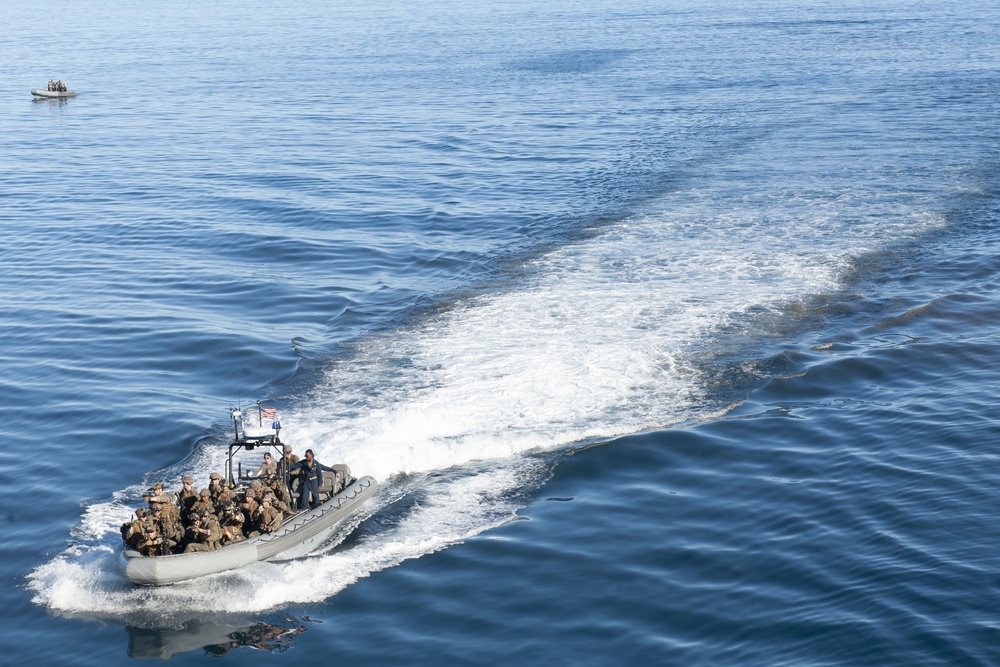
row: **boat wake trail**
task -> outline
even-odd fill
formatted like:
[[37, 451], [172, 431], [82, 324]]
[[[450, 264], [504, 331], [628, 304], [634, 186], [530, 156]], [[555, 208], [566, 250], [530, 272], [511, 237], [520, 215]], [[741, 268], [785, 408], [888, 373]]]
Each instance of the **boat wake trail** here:
[[[709, 361], [723, 350], [738, 361], [752, 362], [758, 346], [802, 317], [804, 303], [816, 295], [836, 293], [855, 258], [943, 223], [913, 206], [890, 207], [873, 193], [732, 192], [705, 189], [669, 195], [658, 210], [611, 225], [594, 236], [528, 261], [519, 282], [500, 291], [451, 302], [400, 330], [373, 334], [331, 365], [324, 379], [283, 412], [282, 438], [300, 453], [311, 447], [323, 463], [348, 462], [356, 475], [372, 474], [383, 487], [363, 512], [335, 535], [319, 553], [296, 561], [258, 564], [161, 589], [135, 589], [117, 570], [118, 526], [127, 519], [141, 494], [139, 485], [87, 508], [69, 549], [35, 569], [27, 578], [35, 601], [58, 613], [114, 618], [137, 626], [192, 611], [251, 612], [325, 600], [363, 577], [460, 542], [515, 518], [526, 489], [536, 489], [550, 475], [554, 454], [587, 443], [721, 414], [730, 406], [731, 397], [720, 398]], [[207, 477], [206, 470], [219, 469], [225, 454], [208, 444], [181, 466], [155, 475], [174, 489], [181, 473]]]
[[[365, 513], [348, 520], [326, 544], [309, 557], [287, 562], [259, 562], [243, 568], [161, 588], [140, 588], [127, 581], [118, 569], [120, 544], [114, 524], [132, 510], [118, 502], [91, 506], [84, 522], [103, 534], [81, 542], [37, 569], [28, 578], [37, 600], [61, 615], [113, 620], [135, 627], [160, 627], [187, 622], [193, 613], [211, 615], [259, 612], [293, 603], [313, 603], [327, 599], [358, 580], [412, 558], [437, 551], [513, 519], [519, 505], [508, 491], [512, 482], [530, 484], [544, 476], [547, 466], [539, 461], [522, 460], [519, 464], [497, 466], [435, 481], [422, 477], [398, 480], [389, 493], [380, 494]], [[382, 524], [379, 530], [357, 530], [362, 521]], [[349, 548], [338, 547], [345, 538], [358, 531]]]

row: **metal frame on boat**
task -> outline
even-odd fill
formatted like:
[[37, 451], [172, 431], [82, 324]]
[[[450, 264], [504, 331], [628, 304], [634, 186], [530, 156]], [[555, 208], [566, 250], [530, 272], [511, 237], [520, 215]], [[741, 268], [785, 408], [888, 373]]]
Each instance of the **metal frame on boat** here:
[[[162, 555], [145, 555], [127, 546], [121, 554], [121, 565], [126, 577], [136, 585], [157, 586], [171, 584], [210, 574], [241, 567], [260, 560], [286, 560], [302, 556], [310, 552], [331, 534], [334, 528], [370, 498], [379, 489], [376, 480], [368, 475], [355, 480], [346, 465], [339, 464], [332, 467], [345, 475], [344, 488], [340, 490], [325, 480], [320, 495], [321, 500], [316, 507], [296, 512], [284, 520], [278, 530], [224, 546], [216, 550]], [[244, 473], [239, 462], [234, 475], [234, 456], [242, 450], [251, 451], [259, 447], [274, 448], [278, 453], [278, 472], [288, 485], [288, 473], [282, 457], [283, 445], [280, 440], [280, 423], [276, 419], [268, 424], [263, 423], [264, 410], [258, 401], [258, 426], [244, 424], [242, 409], [232, 409], [235, 437], [228, 449], [226, 476], [231, 489], [255, 477]]]

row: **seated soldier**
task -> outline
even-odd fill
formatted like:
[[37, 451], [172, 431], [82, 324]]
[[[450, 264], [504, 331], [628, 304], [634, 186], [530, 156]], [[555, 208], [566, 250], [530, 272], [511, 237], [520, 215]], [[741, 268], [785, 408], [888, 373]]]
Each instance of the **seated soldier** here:
[[213, 471], [210, 476], [210, 483], [209, 490], [213, 501], [216, 507], [216, 513], [218, 514], [221, 507], [233, 500], [235, 496], [229, 486], [225, 483], [221, 474]]
[[258, 504], [253, 496], [252, 491], [248, 490], [247, 494], [239, 508], [240, 512], [244, 519], [243, 528], [243, 533], [248, 536], [254, 529], [253, 522], [253, 518], [256, 513], [258, 508]]
[[159, 532], [156, 521], [151, 517], [147, 515], [142, 522], [142, 534], [136, 549], [145, 556], [153, 556], [164, 555], [164, 541]]
[[253, 518], [254, 529], [248, 537], [254, 537], [273, 532], [281, 527], [282, 517], [281, 513], [270, 505], [271, 496], [266, 496], [261, 500], [261, 504]]
[[224, 524], [222, 527], [222, 537], [220, 543], [221, 546], [226, 546], [246, 539], [243, 534], [241, 525]]
[[271, 505], [284, 516], [289, 516], [295, 513], [289, 504], [283, 500], [279, 498], [277, 494], [269, 487], [265, 489], [265, 494], [270, 500]]
[[174, 553], [184, 538], [184, 529], [171, 513], [167, 512], [159, 505], [153, 509], [153, 517], [156, 522], [157, 529], [162, 541], [162, 549], [163, 555]]
[[186, 546], [183, 553], [189, 553], [203, 551], [210, 551], [218, 548], [218, 544], [222, 537], [222, 532], [212, 514], [194, 513], [191, 517], [191, 525], [186, 532]]
[[235, 502], [231, 501], [221, 509], [219, 520], [220, 526], [224, 527], [228, 525], [233, 526], [237, 526], [241, 531], [245, 521], [245, 517], [240, 509]]
[[286, 486], [281, 477], [276, 474], [270, 474], [264, 480], [264, 489], [269, 490], [274, 494], [277, 499], [289, 504], [291, 499]]
[[207, 541], [211, 550], [220, 549], [222, 536], [222, 530], [218, 520], [214, 514], [211, 514], [205, 517], [205, 527], [211, 532]]
[[135, 513], [134, 518], [122, 525], [121, 529], [123, 540], [126, 546], [133, 549], [137, 549], [142, 540], [143, 526], [143, 520], [146, 516], [147, 509], [143, 508], [138, 508]]

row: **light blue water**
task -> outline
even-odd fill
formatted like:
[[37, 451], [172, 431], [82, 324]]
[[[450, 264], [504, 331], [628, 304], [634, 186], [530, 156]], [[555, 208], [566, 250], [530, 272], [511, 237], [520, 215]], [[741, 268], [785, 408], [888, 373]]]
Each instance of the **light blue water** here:
[[[888, 4], [575, 2], [438, 5], [431, 3], [188, 3], [127, 7], [99, 1], [40, 7], [15, 0], [0, 9], [0, 221], [6, 241], [0, 251], [0, 387], [9, 439], [2, 456], [2, 571], [8, 583], [2, 661], [112, 665], [151, 655], [186, 662], [224, 653], [237, 660], [330, 659], [421, 664], [796, 664], [995, 664], [997, 660], [995, 479], [997, 259], [1000, 13], [986, 3], [897, 2]], [[381, 480], [380, 495], [313, 558], [252, 567], [164, 589], [135, 589], [117, 571], [118, 530], [152, 481], [206, 475], [222, 463], [229, 403], [262, 398], [281, 408], [288, 442]], [[33, 103], [28, 91], [52, 78], [67, 79], [77, 98]]]

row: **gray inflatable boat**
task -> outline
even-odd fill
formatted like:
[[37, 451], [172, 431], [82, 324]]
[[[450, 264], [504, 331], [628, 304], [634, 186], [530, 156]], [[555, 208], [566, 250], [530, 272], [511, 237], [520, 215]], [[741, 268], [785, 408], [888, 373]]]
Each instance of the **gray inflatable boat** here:
[[56, 99], [74, 97], [78, 94], [74, 91], [62, 91], [48, 90], [39, 88], [31, 89], [31, 94], [37, 98]]
[[[337, 526], [366, 502], [379, 489], [376, 480], [369, 476], [354, 478], [345, 464], [331, 466], [338, 474], [327, 474], [320, 489], [320, 503], [313, 508], [301, 510], [284, 519], [277, 530], [212, 550], [160, 555], [146, 555], [126, 545], [121, 555], [120, 564], [126, 577], [137, 585], [158, 586], [171, 584], [244, 566], [262, 560], [288, 560], [306, 555], [326, 540]], [[239, 452], [259, 448], [274, 448], [279, 453], [284, 449], [279, 437], [280, 425], [273, 410], [270, 415], [276, 417], [265, 426], [261, 422], [255, 429], [242, 422], [242, 411], [233, 409], [233, 418], [237, 437], [229, 447], [227, 478], [231, 489], [241, 490], [245, 482], [258, 478], [253, 474], [243, 474], [240, 463], [234, 471], [234, 461]], [[281, 465], [277, 472], [295, 497], [294, 482], [289, 485], [289, 472]], [[269, 414], [261, 407], [258, 414]]]
[[138, 551], [126, 548], [121, 556], [125, 576], [136, 585], [158, 586], [176, 583], [206, 575], [236, 568], [261, 560], [286, 560], [307, 554], [327, 538], [336, 526], [375, 493], [378, 487], [374, 478], [367, 476], [357, 480], [338, 495], [324, 502], [314, 509], [297, 513], [285, 521], [278, 531], [235, 543], [213, 551], [174, 554], [159, 556], [144, 556]]

